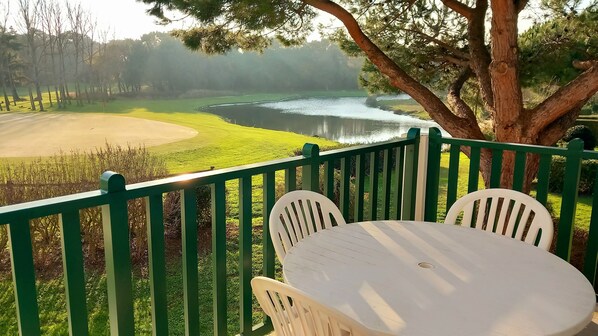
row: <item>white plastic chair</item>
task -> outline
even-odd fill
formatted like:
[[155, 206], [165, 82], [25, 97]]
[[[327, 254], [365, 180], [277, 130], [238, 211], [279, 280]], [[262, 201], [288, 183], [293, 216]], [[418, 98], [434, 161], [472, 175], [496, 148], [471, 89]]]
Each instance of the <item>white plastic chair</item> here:
[[254, 277], [251, 282], [254, 293], [264, 312], [271, 318], [276, 336], [297, 336], [301, 335], [310, 336], [382, 336], [387, 334], [369, 329], [336, 309], [323, 305], [303, 292], [291, 286], [266, 277]]
[[326, 197], [318, 193], [305, 190], [299, 190], [290, 192], [282, 196], [276, 203], [273, 208], [269, 218], [269, 228], [272, 241], [277, 255], [282, 264], [287, 252], [298, 242], [314, 233], [332, 227], [334, 222], [337, 225], [344, 225], [346, 223], [340, 211], [332, 201]]
[[[470, 226], [521, 240], [533, 245], [539, 240], [537, 246], [549, 251], [554, 232], [552, 219], [546, 208], [535, 199], [523, 193], [508, 189], [494, 188], [476, 191], [463, 196], [452, 205], [445, 218], [445, 223], [452, 224], [457, 224], [458, 216], [463, 213], [460, 225]], [[533, 213], [533, 218], [529, 224], [530, 217]]]

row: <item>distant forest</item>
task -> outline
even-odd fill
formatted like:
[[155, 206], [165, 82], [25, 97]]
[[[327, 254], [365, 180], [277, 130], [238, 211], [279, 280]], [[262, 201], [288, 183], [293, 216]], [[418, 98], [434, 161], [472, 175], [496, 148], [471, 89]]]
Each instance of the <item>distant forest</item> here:
[[301, 47], [286, 48], [275, 43], [261, 54], [253, 52], [232, 51], [225, 55], [210, 56], [188, 50], [179, 40], [166, 33], [149, 33], [136, 40], [109, 40], [107, 32], [101, 32], [95, 27], [93, 18], [78, 5], [63, 7], [53, 2], [42, 2], [45, 6], [17, 12], [21, 16], [17, 31], [0, 20], [0, 83], [3, 95], [0, 101], [8, 106], [9, 101], [23, 99], [37, 101], [43, 111], [41, 95], [48, 96], [60, 105], [70, 99], [83, 100], [108, 98], [114, 94], [169, 96], [174, 97], [200, 95], [222, 92], [272, 92], [296, 90], [358, 90], [358, 75], [363, 60], [347, 57], [334, 43], [325, 40], [307, 43]]

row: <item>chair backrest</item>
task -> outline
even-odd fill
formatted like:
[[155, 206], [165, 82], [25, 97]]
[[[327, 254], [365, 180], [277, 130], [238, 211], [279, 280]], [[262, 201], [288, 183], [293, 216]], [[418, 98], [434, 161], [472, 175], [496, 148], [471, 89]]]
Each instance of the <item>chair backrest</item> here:
[[457, 200], [451, 207], [446, 216], [445, 223], [457, 224], [458, 215], [463, 214], [460, 224], [508, 236], [535, 245], [546, 250], [550, 248], [554, 232], [553, 222], [550, 214], [544, 206], [533, 198], [523, 193], [509, 189], [493, 188], [476, 191], [468, 194]]
[[269, 227], [272, 241], [277, 255], [282, 263], [286, 254], [297, 242], [314, 233], [332, 227], [334, 221], [338, 225], [344, 225], [346, 223], [341, 213], [334, 203], [326, 197], [318, 193], [305, 190], [299, 190], [290, 192], [282, 196], [275, 204], [269, 218]]
[[323, 305], [303, 292], [291, 286], [266, 277], [254, 277], [251, 282], [253, 291], [264, 312], [271, 318], [276, 335], [281, 336], [309, 335], [314, 336], [364, 336], [377, 335], [381, 336], [386, 334], [369, 329], [336, 309]]

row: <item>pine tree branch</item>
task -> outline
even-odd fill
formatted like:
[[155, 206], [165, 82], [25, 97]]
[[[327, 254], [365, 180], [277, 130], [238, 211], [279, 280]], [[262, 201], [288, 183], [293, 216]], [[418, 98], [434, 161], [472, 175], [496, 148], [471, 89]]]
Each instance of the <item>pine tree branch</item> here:
[[542, 130], [554, 122], [567, 114], [571, 113], [585, 104], [598, 90], [598, 62], [594, 62], [592, 66], [566, 85], [562, 87], [536, 107], [530, 111], [530, 129]]
[[474, 13], [472, 8], [456, 0], [441, 0], [444, 5], [445, 5], [456, 12], [460, 14], [464, 17], [469, 20], [473, 17]]
[[391, 59], [376, 45], [365, 34], [354, 17], [344, 8], [333, 1], [325, 0], [303, 0], [308, 4], [318, 9], [328, 13], [334, 16], [341, 21], [356, 44], [365, 54], [372, 63], [387, 77], [392, 85], [409, 95], [420, 104], [421, 104], [431, 117], [453, 136], [458, 137], [478, 139], [483, 139], [483, 135], [480, 130], [477, 124], [453, 114], [449, 108], [430, 90], [408, 74]]

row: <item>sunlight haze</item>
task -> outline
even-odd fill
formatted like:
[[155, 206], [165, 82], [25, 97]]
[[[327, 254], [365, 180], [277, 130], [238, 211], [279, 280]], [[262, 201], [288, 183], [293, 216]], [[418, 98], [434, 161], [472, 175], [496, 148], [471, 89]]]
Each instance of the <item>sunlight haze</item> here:
[[[83, 7], [91, 12], [97, 19], [100, 29], [109, 31], [109, 38], [122, 39], [128, 38], [137, 39], [147, 33], [155, 31], [166, 32], [175, 29], [188, 27], [192, 21], [188, 19], [167, 25], [160, 25], [155, 18], [147, 14], [146, 11], [150, 6], [146, 4], [132, 0], [105, 0], [101, 1], [93, 0], [79, 0]], [[70, 1], [74, 4], [78, 1]]]

